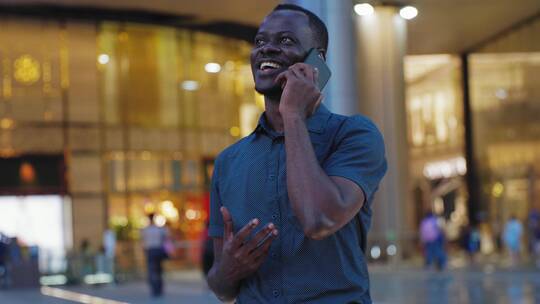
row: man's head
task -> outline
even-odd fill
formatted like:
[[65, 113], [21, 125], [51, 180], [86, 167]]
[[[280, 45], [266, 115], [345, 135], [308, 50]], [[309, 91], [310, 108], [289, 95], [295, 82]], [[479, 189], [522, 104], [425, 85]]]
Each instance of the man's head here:
[[254, 41], [254, 45], [251, 54], [251, 64], [256, 90], [260, 93], [266, 96], [279, 96], [281, 93], [281, 85], [273, 82], [277, 75], [284, 71], [290, 66], [298, 62], [302, 62], [310, 49], [315, 48], [319, 50], [325, 57], [328, 44], [328, 33], [325, 25], [318, 17], [311, 12], [295, 5], [287, 4], [283, 4], [277, 6], [264, 20], [260, 26]]
[[150, 226], [151, 225], [154, 225], [155, 221], [156, 214], [154, 213], [150, 213], [146, 215], [148, 216], [147, 217], [149, 221]]

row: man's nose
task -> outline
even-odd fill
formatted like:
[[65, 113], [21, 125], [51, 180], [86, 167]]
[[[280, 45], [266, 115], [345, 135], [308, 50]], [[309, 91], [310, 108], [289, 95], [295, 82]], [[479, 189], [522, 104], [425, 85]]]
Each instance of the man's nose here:
[[273, 54], [281, 52], [281, 50], [279, 47], [272, 43], [266, 43], [260, 50], [262, 54]]

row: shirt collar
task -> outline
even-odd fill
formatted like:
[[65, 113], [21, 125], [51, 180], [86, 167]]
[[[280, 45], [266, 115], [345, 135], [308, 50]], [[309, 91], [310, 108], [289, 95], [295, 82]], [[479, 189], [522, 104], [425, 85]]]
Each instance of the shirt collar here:
[[[332, 113], [321, 103], [313, 115], [307, 119], [307, 127], [310, 132], [319, 133], [323, 133], [326, 127], [329, 118]], [[259, 118], [257, 126], [253, 132], [256, 133], [263, 131], [265, 132], [273, 138], [276, 137], [283, 136], [283, 134], [275, 131], [270, 127], [266, 119], [265, 112], [263, 112]]]

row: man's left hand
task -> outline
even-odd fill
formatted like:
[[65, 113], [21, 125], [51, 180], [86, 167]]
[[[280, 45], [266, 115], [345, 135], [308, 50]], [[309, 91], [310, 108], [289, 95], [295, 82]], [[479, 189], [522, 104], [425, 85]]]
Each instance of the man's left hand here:
[[283, 72], [277, 76], [275, 81], [282, 84], [283, 90], [281, 97], [279, 108], [279, 111], [282, 116], [297, 116], [305, 119], [313, 114], [322, 100], [322, 95], [318, 87], [318, 70], [307, 64], [303, 63], [296, 63], [288, 68], [288, 70]]

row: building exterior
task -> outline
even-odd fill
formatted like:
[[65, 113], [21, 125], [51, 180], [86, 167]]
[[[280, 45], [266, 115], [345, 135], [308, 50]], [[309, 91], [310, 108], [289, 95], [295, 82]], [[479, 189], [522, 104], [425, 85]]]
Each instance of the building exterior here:
[[[81, 10], [67, 7], [56, 14], [35, 14], [31, 7], [16, 7], [0, 19], [0, 155], [4, 168], [14, 168], [0, 187], [0, 229], [14, 234], [31, 225], [36, 232], [21, 236], [24, 241], [42, 246], [45, 272], [63, 268], [60, 262], [50, 262], [65, 257], [66, 251], [77, 250], [83, 240], [89, 240], [96, 252], [102, 242], [103, 230], [114, 229], [119, 240], [118, 254], [122, 256], [121, 267], [130, 268], [142, 259], [137, 243], [138, 229], [145, 225], [145, 213], [158, 212], [161, 223], [169, 225], [179, 247], [175, 267], [193, 267], [198, 265], [207, 216], [207, 187], [214, 157], [223, 149], [251, 131], [263, 109], [263, 98], [254, 92], [248, 58], [255, 24], [210, 26], [193, 22], [186, 16], [124, 10], [121, 15], [104, 7], [81, 15]], [[419, 55], [407, 47], [407, 23], [398, 16], [399, 6], [376, 7], [373, 17], [354, 16], [352, 1], [288, 1], [305, 6], [321, 16], [330, 30], [329, 64], [334, 73], [325, 92], [325, 103], [334, 111], [345, 114], [364, 113], [376, 122], [385, 136], [390, 170], [377, 196], [370, 240], [370, 256], [394, 260], [416, 254], [416, 229], [424, 211], [432, 210], [443, 216], [449, 240], [456, 240], [463, 225], [481, 224], [486, 240], [485, 253], [493, 252], [496, 236], [511, 213], [524, 220], [532, 208], [540, 208], [539, 160], [540, 156], [540, 80], [538, 70], [540, 66], [540, 13], [524, 19], [493, 37], [482, 37], [482, 43], [462, 50], [442, 49], [439, 54]], [[58, 237], [52, 240], [38, 233], [53, 226]], [[6, 214], [15, 221], [1, 218]]]

